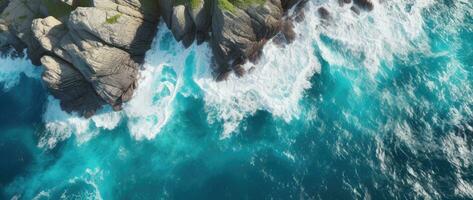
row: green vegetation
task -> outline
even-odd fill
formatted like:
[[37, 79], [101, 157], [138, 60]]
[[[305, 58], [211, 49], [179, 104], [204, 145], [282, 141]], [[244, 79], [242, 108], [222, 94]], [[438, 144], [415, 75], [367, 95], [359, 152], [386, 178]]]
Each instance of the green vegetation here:
[[203, 3], [203, 0], [175, 0], [174, 2], [174, 6], [181, 5], [189, 5], [192, 9], [193, 7], [193, 9], [198, 7], [199, 6]]
[[261, 5], [265, 3], [267, 1], [265, 0], [218, 0], [218, 4], [221, 9], [233, 12], [237, 9], [235, 8], [240, 8], [244, 9], [247, 8], [252, 5]]
[[73, 7], [61, 1], [57, 0], [42, 0], [43, 4], [44, 5], [45, 5], [49, 14], [57, 18], [61, 18], [61, 17], [69, 15], [74, 9]]
[[228, 1], [230, 0], [218, 0], [219, 9], [220, 8], [224, 10], [230, 11], [231, 12], [235, 12], [236, 8], [231, 2]]
[[114, 24], [118, 22], [118, 20], [121, 16], [121, 14], [117, 14], [111, 17], [106, 19], [106, 23], [109, 24]]

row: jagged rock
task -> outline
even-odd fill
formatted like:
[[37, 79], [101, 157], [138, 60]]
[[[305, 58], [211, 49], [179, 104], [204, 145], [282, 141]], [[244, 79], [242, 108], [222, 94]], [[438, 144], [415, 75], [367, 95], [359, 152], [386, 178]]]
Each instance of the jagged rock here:
[[253, 5], [244, 9], [236, 8], [233, 12], [221, 9], [214, 9], [212, 20], [212, 35], [211, 46], [216, 60], [219, 67], [226, 68], [231, 67], [229, 61], [231, 61], [242, 58], [245, 60], [259, 51], [262, 46], [259, 42], [264, 39], [272, 38], [279, 31], [281, 19], [283, 15], [283, 9], [280, 0], [275, 0], [273, 1], [267, 1], [261, 5]]
[[195, 38], [197, 40], [197, 44], [200, 44], [209, 38], [209, 33], [212, 19], [211, 14], [211, 9], [213, 5], [213, 1], [208, 1], [200, 0], [197, 5], [188, 5], [186, 6], [187, 10], [188, 10], [193, 22], [194, 22], [196, 35]]
[[156, 23], [151, 23], [139, 18], [135, 17], [113, 10], [102, 9], [93, 7], [88, 8], [80, 7], [70, 14], [68, 25], [71, 26], [76, 30], [84, 31], [90, 33], [104, 42], [109, 45], [123, 49], [129, 52], [133, 55], [144, 55], [149, 48], [155, 33]]
[[305, 16], [304, 10], [303, 9], [305, 5], [308, 1], [309, 0], [300, 0], [302, 1], [298, 2], [294, 9], [294, 15], [293, 17], [296, 22], [302, 22], [304, 20]]
[[[61, 90], [56, 90], [48, 84], [57, 83], [58, 78], [50, 79], [46, 83], [51, 90], [57, 92], [53, 95], [65, 102], [63, 106], [65, 111], [76, 111], [85, 115], [92, 113], [104, 103], [108, 103], [116, 109], [121, 108], [121, 104], [131, 99], [135, 87], [140, 63], [135, 57], [142, 57], [149, 48], [156, 26], [151, 27], [153, 23], [144, 20], [144, 18], [135, 17], [107, 8], [102, 7], [98, 8], [78, 8], [71, 13], [66, 24], [53, 17], [33, 20], [32, 27], [36, 40], [40, 42], [42, 49], [48, 52], [48, 57], [41, 60], [44, 65], [51, 65], [50, 69], [63, 68], [73, 68], [81, 77], [72, 82], [82, 86], [88, 85], [96, 96], [96, 100], [90, 99], [84, 99], [84, 105], [78, 105], [74, 103], [67, 103], [77, 94], [65, 92], [59, 94]], [[67, 88], [78, 87], [75, 85], [71, 85]], [[112, 16], [120, 16], [121, 20]], [[93, 102], [101, 102], [100, 104]]]
[[[5, 0], [0, 2], [0, 11], [3, 15], [0, 19], [0, 48], [13, 46], [19, 49], [25, 46], [28, 48], [28, 54], [35, 64], [42, 64], [45, 68], [43, 79], [53, 96], [59, 99], [64, 110], [90, 116], [104, 104], [110, 104], [114, 110], [120, 110], [123, 102], [130, 100], [136, 85], [138, 70], [146, 52], [149, 48], [155, 34], [160, 15], [171, 30], [175, 38], [180, 41], [187, 47], [197, 38], [198, 43], [208, 40], [214, 53], [217, 81], [225, 80], [232, 70], [240, 77], [246, 73], [242, 66], [246, 61], [257, 62], [267, 41], [280, 32], [285, 41], [291, 42], [295, 37], [292, 20], [303, 17], [302, 7], [307, 0], [267, 0], [263, 3], [242, 4], [238, 1], [226, 8], [221, 8], [218, 0], [198, 0], [191, 2], [177, 2], [169, 0], [51, 0], [47, 3], [37, 0], [11, 0], [6, 7]], [[288, 9], [296, 5], [296, 15], [284, 18]]]
[[[158, 1], [154, 0], [93, 0], [91, 7], [113, 10], [129, 16], [142, 19], [151, 23], [156, 23], [159, 18], [158, 5]], [[80, 0], [74, 0], [77, 1], [82, 1]]]
[[43, 19], [36, 19], [32, 21], [32, 28], [34, 37], [37, 39], [44, 49], [46, 51], [52, 52], [53, 50], [53, 45], [56, 46], [68, 31], [66, 27], [62, 24], [62, 22], [55, 18], [51, 16]]
[[76, 111], [80, 114], [86, 117], [92, 116], [95, 112], [98, 109], [106, 103], [99, 97], [98, 97], [94, 90], [81, 74], [71, 65], [61, 59], [50, 56], [45, 56], [40, 60], [45, 68], [42, 77], [42, 79], [46, 84], [49, 90], [54, 97], [60, 100], [60, 104], [62, 109], [68, 112]]
[[241, 66], [243, 65], [237, 65], [233, 67], [233, 70], [238, 77], [241, 77], [245, 75], [246, 73], [245, 69]]
[[120, 104], [130, 99], [134, 88], [138, 72], [139, 64], [134, 61], [128, 53], [120, 49], [109, 46], [95, 40], [93, 36], [89, 33], [72, 29], [61, 41], [58, 47], [64, 50], [68, 56], [63, 58], [73, 64], [84, 76], [92, 85], [101, 98], [111, 105]]
[[[35, 0], [14, 0], [9, 2], [8, 6], [4, 9], [1, 15], [2, 22], [0, 23], [2, 27], [3, 26], [8, 27], [8, 31], [4, 31], [0, 34], [2, 34], [4, 38], [18, 38], [27, 48], [27, 53], [33, 64], [39, 65], [41, 56], [45, 53], [41, 49], [40, 45], [32, 36], [31, 24], [33, 19], [38, 16], [42, 16], [39, 10], [41, 3], [41, 1]], [[14, 46], [18, 43], [15, 39], [11, 41], [6, 41], [6, 43], [11, 43], [10, 45]]]
[[[22, 56], [23, 50], [24, 49], [26, 48], [26, 44], [21, 41], [18, 37], [10, 32], [8, 27], [4, 21], [4, 20], [0, 19], [0, 55], [8, 55], [16, 57]], [[14, 50], [16, 51], [12, 51], [12, 49]]]

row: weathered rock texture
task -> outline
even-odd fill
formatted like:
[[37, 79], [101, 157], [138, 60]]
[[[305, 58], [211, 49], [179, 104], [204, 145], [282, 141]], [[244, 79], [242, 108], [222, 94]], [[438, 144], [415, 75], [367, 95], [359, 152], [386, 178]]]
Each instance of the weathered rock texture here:
[[[19, 52], [26, 48], [28, 56], [34, 64], [45, 66], [43, 80], [53, 96], [59, 99], [64, 110], [90, 116], [103, 105], [108, 104], [118, 111], [123, 103], [130, 100], [136, 87], [138, 70], [144, 59], [145, 52], [149, 49], [155, 33], [160, 16], [172, 32], [176, 40], [181, 41], [186, 48], [196, 40], [198, 44], [208, 40], [214, 53], [216, 80], [223, 80], [227, 73], [233, 70], [239, 75], [243, 75], [244, 71], [241, 65], [248, 61], [256, 62], [265, 43], [277, 34], [280, 41], [289, 42], [293, 41], [296, 35], [293, 30], [293, 21], [299, 21], [303, 19], [302, 7], [307, 0], [0, 0], [0, 52], [7, 48], [12, 48]], [[373, 6], [370, 0], [355, 0], [354, 3], [360, 8], [370, 10]], [[296, 4], [296, 15], [289, 17], [286, 12]], [[322, 17], [329, 18], [330, 13], [325, 10], [320, 10]], [[352, 2], [343, 0], [340, 5]]]
[[[82, 0], [78, 1], [52, 0], [11, 0], [7, 7], [3, 10], [0, 25], [0, 43], [3, 47], [8, 45], [20, 50], [27, 46], [29, 56], [34, 63], [45, 67], [43, 79], [52, 94], [61, 101], [62, 108], [70, 113], [74, 111], [85, 116], [92, 116], [103, 104], [109, 104], [116, 109], [120, 109], [122, 103], [129, 100], [132, 96], [136, 83], [139, 66], [143, 61], [145, 53], [149, 48], [156, 31], [159, 15], [157, 3], [146, 2], [139, 0], [94, 0], [87, 2]], [[146, 9], [142, 6], [146, 5]]]

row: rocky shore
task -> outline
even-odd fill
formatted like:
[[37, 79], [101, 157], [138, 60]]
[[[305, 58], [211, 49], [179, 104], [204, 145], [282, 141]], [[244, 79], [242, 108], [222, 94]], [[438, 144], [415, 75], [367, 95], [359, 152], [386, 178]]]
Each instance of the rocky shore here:
[[[209, 42], [215, 60], [213, 67], [217, 81], [222, 80], [232, 71], [241, 76], [245, 73], [241, 65], [248, 61], [256, 63], [266, 42], [276, 35], [279, 43], [292, 42], [296, 36], [293, 30], [293, 24], [303, 19], [302, 7], [308, 0], [0, 0], [0, 52], [9, 52], [13, 49], [20, 54], [25, 49], [33, 64], [44, 66], [43, 81], [53, 96], [60, 100], [62, 109], [68, 112], [76, 112], [86, 117], [92, 116], [103, 105], [109, 104], [116, 110], [120, 110], [123, 102], [130, 100], [137, 85], [138, 70], [143, 62], [146, 51], [150, 48], [159, 20], [163, 20], [172, 32], [176, 40], [181, 41], [186, 48], [195, 41], [199, 44], [203, 42]], [[351, 9], [356, 13], [374, 8], [370, 0], [339, 0], [340, 5], [353, 4]], [[322, 18], [329, 18], [331, 13], [322, 7], [318, 12]], [[289, 14], [292, 7], [296, 8]]]

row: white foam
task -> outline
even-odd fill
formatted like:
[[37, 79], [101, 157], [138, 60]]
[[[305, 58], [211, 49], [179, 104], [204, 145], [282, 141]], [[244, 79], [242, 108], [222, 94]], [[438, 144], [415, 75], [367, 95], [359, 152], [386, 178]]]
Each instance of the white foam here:
[[0, 81], [3, 85], [3, 90], [6, 91], [13, 87], [17, 85], [20, 79], [20, 75], [23, 74], [28, 77], [33, 78], [39, 78], [41, 73], [41, 69], [39, 67], [35, 67], [26, 56], [24, 58], [20, 58], [4, 57], [0, 58]]
[[[401, 56], [405, 55], [412, 50], [427, 49], [429, 45], [422, 38], [426, 38], [423, 28], [424, 22], [421, 13], [423, 9], [431, 5], [434, 1], [428, 0], [416, 1], [394, 0], [392, 1], [374, 1], [374, 9], [370, 12], [361, 12], [360, 16], [349, 10], [350, 6], [340, 7], [337, 1], [332, 1], [313, 6], [324, 6], [329, 10], [332, 16], [332, 22], [322, 26], [314, 36], [317, 40], [322, 55], [326, 61], [333, 65], [341, 65], [355, 69], [366, 69], [374, 75], [378, 70], [379, 65], [383, 61], [388, 63], [392, 61], [394, 55]], [[334, 52], [332, 44], [327, 45], [317, 35], [321, 34], [332, 39], [340, 46]], [[423, 43], [414, 43], [413, 41], [425, 42]], [[316, 17], [314, 13], [310, 18]]]
[[[144, 69], [141, 73], [140, 83], [138, 88], [135, 92], [133, 99], [125, 105], [124, 110], [128, 118], [128, 126], [132, 135], [137, 139], [152, 139], [159, 133], [161, 129], [167, 122], [173, 110], [172, 105], [174, 99], [182, 84], [182, 75], [186, 58], [195, 48], [184, 49], [182, 45], [174, 40], [170, 34], [169, 30], [163, 25], [161, 25], [156, 39], [153, 44], [153, 48], [147, 53]], [[161, 47], [165, 42], [169, 42], [168, 46]]]
[[43, 119], [49, 132], [40, 140], [39, 146], [44, 147], [53, 148], [57, 143], [66, 139], [74, 135], [77, 139], [79, 144], [89, 140], [96, 135], [102, 130], [106, 129], [110, 130], [116, 128], [119, 123], [122, 119], [127, 119], [127, 126], [132, 136], [138, 140], [155, 138], [162, 128], [167, 122], [173, 112], [173, 102], [176, 95], [182, 87], [184, 67], [187, 58], [193, 54], [196, 58], [196, 62], [192, 63], [194, 65], [202, 64], [208, 67], [210, 55], [208, 55], [208, 49], [207, 45], [193, 46], [186, 50], [181, 44], [176, 42], [164, 24], [161, 24], [152, 48], [147, 54], [143, 70], [140, 73], [139, 83], [137, 88], [131, 101], [124, 104], [122, 112], [112, 112], [109, 107], [104, 108], [95, 115], [89, 119], [85, 119], [73, 114], [68, 114], [61, 110], [58, 101], [52, 98], [49, 99], [46, 111]]
[[[306, 7], [306, 19], [295, 27], [295, 31], [299, 34], [295, 42], [282, 49], [270, 42], [265, 46], [261, 60], [256, 65], [249, 63], [244, 66], [245, 69], [255, 68], [241, 79], [232, 74], [226, 81], [216, 82], [211, 72], [210, 65], [211, 52], [208, 45], [193, 45], [187, 49], [173, 39], [171, 34], [164, 24], [159, 25], [159, 31], [151, 49], [147, 54], [144, 68], [141, 72], [139, 84], [131, 101], [125, 104], [123, 111], [116, 113], [104, 111], [90, 119], [85, 119], [72, 115], [65, 114], [60, 110], [57, 102], [50, 100], [44, 119], [51, 134], [39, 144], [50, 147], [74, 134], [81, 141], [86, 141], [98, 133], [99, 129], [114, 129], [123, 118], [127, 118], [127, 125], [133, 137], [139, 140], [155, 138], [172, 116], [175, 98], [178, 93], [185, 96], [203, 94], [209, 123], [224, 122], [224, 127], [221, 137], [226, 138], [238, 129], [240, 121], [260, 110], [264, 110], [288, 122], [298, 117], [300, 113], [299, 102], [303, 95], [304, 90], [311, 86], [309, 80], [314, 73], [320, 72], [320, 65], [314, 53], [318, 51], [328, 63], [356, 69], [365, 69], [375, 74], [381, 61], [390, 61], [394, 55], [402, 55], [414, 48], [422, 47], [423, 43], [414, 45], [412, 41], [424, 36], [421, 10], [433, 1], [412, 1], [408, 2], [397, 0], [395, 1], [385, 1], [381, 4], [376, 3], [373, 12], [364, 12], [358, 17], [347, 7], [340, 8], [336, 1], [327, 2], [311, 1]], [[316, 11], [322, 4], [332, 13], [333, 23], [322, 23]], [[334, 50], [332, 44], [327, 44], [321, 39], [321, 35], [328, 37], [341, 46]], [[186, 81], [195, 81], [199, 91], [187, 88]], [[191, 78], [184, 74], [185, 68], [193, 68]], [[412, 5], [410, 9], [405, 8], [408, 3]]]
[[[54, 198], [67, 199], [80, 199], [99, 200], [103, 199], [99, 188], [97, 183], [104, 181], [103, 175], [103, 171], [98, 168], [93, 169], [87, 168], [84, 174], [78, 177], [71, 178], [65, 182], [61, 182], [57, 185], [49, 189], [41, 191], [34, 196], [33, 200], [48, 199]], [[70, 191], [68, 187], [72, 187], [77, 184], [79, 184], [79, 188], [83, 184], [90, 186], [94, 190], [88, 190], [84, 188], [84, 190], [76, 191]]]
[[41, 137], [38, 146], [42, 148], [54, 148], [57, 143], [65, 140], [73, 135], [76, 137], [76, 141], [80, 144], [86, 142], [96, 135], [102, 130], [110, 130], [115, 128], [121, 120], [122, 113], [118, 112], [112, 112], [109, 107], [107, 107], [97, 112], [98, 113], [89, 119], [86, 119], [75, 114], [71, 114], [67, 113], [60, 108], [59, 100], [57, 100], [50, 96], [47, 104], [45, 113], [43, 115], [43, 120], [47, 130]]
[[265, 110], [271, 113], [276, 117], [280, 117], [288, 122], [299, 115], [300, 111], [299, 106], [299, 101], [301, 98], [304, 90], [310, 87], [309, 79], [315, 72], [320, 71], [320, 65], [317, 59], [314, 55], [314, 40], [313, 35], [315, 31], [316, 22], [308, 19], [303, 23], [296, 26], [295, 31], [300, 34], [296, 41], [284, 48], [281, 48], [271, 42], [265, 46], [262, 57], [258, 64], [247, 63], [244, 67], [246, 69], [255, 68], [250, 73], [241, 78], [236, 77], [233, 73], [229, 76], [228, 80], [220, 82], [216, 82], [210, 74], [210, 69], [207, 67], [197, 69], [194, 79], [199, 86], [204, 91], [206, 106], [211, 118], [221, 119], [224, 123], [224, 130], [221, 136], [223, 138], [227, 137], [236, 130], [241, 120], [259, 110]]

